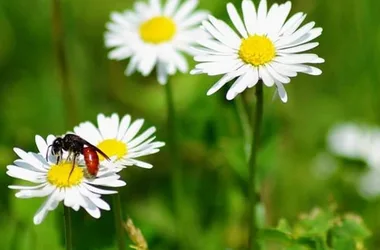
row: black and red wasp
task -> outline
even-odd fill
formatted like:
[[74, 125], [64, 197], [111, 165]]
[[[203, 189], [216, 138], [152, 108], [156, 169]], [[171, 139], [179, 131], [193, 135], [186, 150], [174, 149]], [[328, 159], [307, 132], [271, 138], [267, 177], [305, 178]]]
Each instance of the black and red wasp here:
[[84, 139], [74, 134], [67, 134], [63, 137], [57, 137], [53, 142], [48, 148], [46, 155], [46, 161], [48, 157], [49, 150], [51, 147], [51, 154], [57, 157], [57, 165], [62, 159], [63, 151], [67, 151], [69, 154], [68, 158], [73, 154], [73, 166], [69, 175], [69, 179], [74, 168], [77, 159], [81, 153], [84, 157], [85, 163], [87, 168], [87, 172], [93, 177], [97, 175], [99, 168], [99, 158], [98, 153], [104, 157], [105, 159], [110, 160], [110, 158], [101, 150]]

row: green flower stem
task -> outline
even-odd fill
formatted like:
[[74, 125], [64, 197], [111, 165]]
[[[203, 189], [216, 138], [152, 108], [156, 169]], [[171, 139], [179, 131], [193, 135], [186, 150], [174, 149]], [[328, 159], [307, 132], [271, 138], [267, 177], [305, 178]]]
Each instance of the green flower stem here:
[[183, 228], [182, 225], [183, 221], [181, 209], [182, 189], [182, 167], [180, 163], [177, 140], [177, 136], [175, 114], [173, 97], [172, 88], [172, 84], [170, 79], [165, 86], [165, 92], [167, 104], [167, 128], [168, 144], [170, 152], [171, 165], [172, 181], [172, 187], [173, 195], [175, 210], [175, 216], [177, 236], [181, 245], [182, 239], [182, 232]]
[[63, 205], [64, 209], [64, 218], [65, 236], [65, 240], [66, 250], [71, 250], [73, 249], [72, 244], [72, 231], [71, 218], [71, 214], [70, 207], [65, 207], [67, 206]]
[[113, 195], [113, 202], [114, 220], [116, 230], [118, 245], [118, 249], [120, 250], [124, 250], [126, 245], [125, 242], [125, 237], [123, 224], [122, 215], [122, 211], [120, 195], [119, 193], [115, 193], [117, 194]]
[[239, 120], [243, 134], [244, 138], [244, 147], [247, 163], [249, 160], [251, 148], [251, 140], [252, 134], [249, 116], [247, 115], [247, 111], [244, 104], [243, 96], [241, 95], [240, 95], [235, 98], [236, 109]]
[[[68, 73], [67, 61], [65, 55], [64, 38], [62, 20], [61, 8], [60, 4], [60, 0], [52, 0], [52, 25], [53, 30], [52, 34], [57, 58], [57, 64], [61, 80], [61, 87], [63, 94], [63, 100], [65, 107], [67, 128], [74, 125], [76, 121], [76, 107], [73, 98], [73, 90], [70, 84]], [[71, 212], [70, 208], [63, 205], [64, 209], [64, 217], [65, 239], [66, 250], [73, 250], [72, 238]]]
[[263, 84], [261, 81], [256, 84], [256, 104], [255, 119], [252, 125], [253, 135], [252, 139], [251, 152], [249, 161], [248, 165], [249, 173], [248, 187], [249, 199], [248, 211], [249, 215], [249, 235], [248, 250], [259, 250], [259, 245], [257, 239], [258, 234], [258, 230], [256, 220], [256, 206], [257, 204], [255, 188], [256, 175], [255, 173], [257, 166], [257, 152], [259, 144], [261, 126], [262, 122], [263, 114]]

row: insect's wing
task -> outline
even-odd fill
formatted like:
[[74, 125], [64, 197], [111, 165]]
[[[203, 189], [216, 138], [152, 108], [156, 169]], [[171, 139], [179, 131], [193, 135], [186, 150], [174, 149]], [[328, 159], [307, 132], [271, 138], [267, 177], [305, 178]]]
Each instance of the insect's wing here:
[[78, 141], [84, 144], [85, 145], [86, 145], [93, 148], [106, 159], [109, 161], [111, 160], [104, 152], [95, 146], [84, 139], [78, 136], [76, 139]]

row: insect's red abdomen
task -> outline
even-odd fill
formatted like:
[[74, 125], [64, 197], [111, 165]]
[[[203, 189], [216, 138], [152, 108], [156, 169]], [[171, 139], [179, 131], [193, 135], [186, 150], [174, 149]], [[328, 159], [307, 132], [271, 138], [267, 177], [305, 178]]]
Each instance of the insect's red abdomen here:
[[83, 154], [84, 158], [87, 168], [88, 173], [93, 176], [96, 176], [98, 172], [99, 168], [99, 158], [97, 153], [95, 149], [91, 147], [87, 147], [83, 148]]

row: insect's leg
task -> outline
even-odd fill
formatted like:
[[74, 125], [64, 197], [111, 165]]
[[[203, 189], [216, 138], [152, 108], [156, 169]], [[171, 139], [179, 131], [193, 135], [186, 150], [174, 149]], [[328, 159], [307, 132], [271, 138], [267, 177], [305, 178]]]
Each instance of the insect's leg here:
[[[73, 171], [75, 167], [75, 162], [77, 158], [79, 155], [78, 153], [74, 153], [72, 164], [72, 167], [68, 177], [68, 182], [70, 178]], [[71, 154], [71, 153], [72, 152], [68, 153]]]
[[70, 150], [69, 152], [68, 150], [68, 155], [65, 161], [67, 164], [69, 160], [70, 162], [70, 158], [73, 152]]
[[63, 153], [61, 149], [56, 157], [57, 157], [56, 165], [58, 165], [62, 158], [62, 155]]

